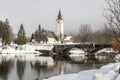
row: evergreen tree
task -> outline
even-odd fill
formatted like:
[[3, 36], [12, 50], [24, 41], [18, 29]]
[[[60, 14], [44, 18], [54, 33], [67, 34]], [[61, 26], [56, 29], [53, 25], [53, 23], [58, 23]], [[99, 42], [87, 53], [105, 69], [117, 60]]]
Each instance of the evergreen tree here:
[[22, 23], [21, 25], [18, 32], [17, 37], [16, 43], [19, 45], [21, 45], [26, 44], [26, 40], [25, 31]]
[[35, 41], [37, 41], [38, 35], [38, 31], [36, 29], [35, 34]]
[[44, 28], [41, 28], [41, 25], [39, 25], [37, 30], [35, 31], [34, 36], [35, 42], [36, 40], [39, 44], [40, 41], [43, 41], [44, 36], [45, 38], [44, 34], [44, 30], [45, 32]]
[[42, 28], [42, 34], [44, 32], [44, 28]]
[[2, 40], [2, 44], [5, 45], [12, 43], [10, 42], [13, 41], [13, 37], [14, 39], [13, 34], [11, 28], [9, 24], [9, 22], [7, 18], [5, 22], [0, 21], [0, 37]]
[[5, 45], [8, 44], [10, 44], [11, 40], [10, 39], [11, 36], [10, 35], [11, 33], [9, 23], [7, 18], [6, 21], [4, 23], [4, 33], [6, 34], [3, 34], [3, 38], [2, 38]]
[[40, 26], [39, 24], [38, 29], [39, 35], [42, 31], [41, 28], [41, 24]]
[[0, 38], [2, 38], [3, 30], [3, 25], [2, 27], [3, 23], [4, 22], [0, 21]]
[[38, 28], [39, 29], [35, 31], [35, 41], [40, 42], [41, 41], [41, 37], [42, 33], [41, 25], [39, 25]]
[[35, 40], [35, 35], [36, 34], [32, 33], [30, 41], [31, 43], [34, 38]]

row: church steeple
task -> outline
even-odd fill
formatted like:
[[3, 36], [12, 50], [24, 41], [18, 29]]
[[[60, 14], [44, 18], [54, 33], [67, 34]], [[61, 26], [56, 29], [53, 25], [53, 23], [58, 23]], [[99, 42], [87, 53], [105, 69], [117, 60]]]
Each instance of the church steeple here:
[[58, 42], [61, 42], [62, 43], [64, 39], [64, 19], [63, 21], [60, 9], [59, 11], [56, 22], [57, 22], [57, 32]]
[[58, 18], [56, 19], [61, 19], [62, 21], [62, 17], [61, 12], [59, 9]]

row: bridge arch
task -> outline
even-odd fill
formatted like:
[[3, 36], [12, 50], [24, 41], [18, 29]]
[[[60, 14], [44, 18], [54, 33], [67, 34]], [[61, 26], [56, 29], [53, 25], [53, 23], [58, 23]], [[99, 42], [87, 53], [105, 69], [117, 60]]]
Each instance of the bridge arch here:
[[104, 48], [99, 50], [94, 54], [96, 55], [104, 53], [104, 55], [106, 55], [112, 53], [118, 53], [112, 48]]
[[66, 53], [70, 51], [68, 50], [71, 50], [73, 48], [77, 48], [81, 49], [86, 52], [89, 54], [87, 55], [91, 54], [89, 55], [93, 55], [98, 51], [104, 48], [107, 48], [112, 47], [111, 44], [91, 44], [93, 43], [89, 44], [84, 44], [78, 43], [80, 44], [71, 44], [67, 45], [69, 44], [58, 45], [54, 45], [54, 51], [57, 53]]
[[71, 53], [84, 53], [86, 52], [82, 49], [78, 48], [72, 48], [72, 49], [68, 51]]
[[67, 48], [67, 47], [63, 49], [63, 52], [69, 52], [71, 50], [76, 50], [77, 52], [77, 50], [83, 53], [85, 53], [85, 50], [81, 48], [75, 47], [71, 47]]

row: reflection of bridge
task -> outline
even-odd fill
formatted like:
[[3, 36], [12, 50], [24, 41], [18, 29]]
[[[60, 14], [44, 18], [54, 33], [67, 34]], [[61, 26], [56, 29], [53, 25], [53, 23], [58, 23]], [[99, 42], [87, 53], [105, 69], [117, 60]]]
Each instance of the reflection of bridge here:
[[70, 49], [74, 48], [78, 48], [84, 50], [86, 52], [90, 53], [94, 53], [104, 48], [110, 48], [113, 46], [110, 44], [85, 44], [81, 43], [83, 44], [80, 43], [78, 44], [66, 44], [58, 45], [54, 45], [54, 52], [57, 53], [67, 53]]

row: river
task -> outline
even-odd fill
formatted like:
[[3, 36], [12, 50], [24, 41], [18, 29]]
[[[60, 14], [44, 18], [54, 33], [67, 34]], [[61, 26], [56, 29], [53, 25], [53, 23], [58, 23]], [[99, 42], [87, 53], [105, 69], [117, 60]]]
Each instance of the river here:
[[38, 80], [43, 80], [41, 79], [48, 78], [54, 76], [65, 74], [72, 73], [76, 73], [84, 70], [100, 68], [102, 66], [109, 63], [114, 62], [114, 59], [109, 57], [105, 58], [98, 58], [100, 59], [94, 58], [88, 58], [87, 56], [83, 58], [79, 56], [66, 57], [62, 57], [56, 56], [53, 58], [49, 56], [35, 56], [33, 55], [29, 56], [31, 55], [17, 56], [12, 56], [9, 54], [5, 56], [0, 55], [0, 80], [36, 80], [38, 77]]

